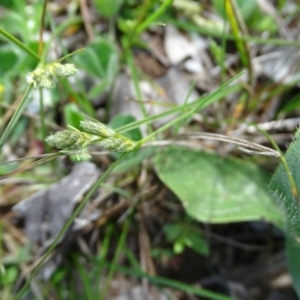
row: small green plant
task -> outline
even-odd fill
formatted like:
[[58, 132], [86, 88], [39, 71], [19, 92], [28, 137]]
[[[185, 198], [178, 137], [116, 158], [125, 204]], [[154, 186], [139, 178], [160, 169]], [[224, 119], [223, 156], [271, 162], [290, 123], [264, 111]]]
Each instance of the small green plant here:
[[197, 227], [192, 225], [191, 221], [183, 223], [179, 222], [176, 222], [165, 225], [163, 229], [167, 237], [167, 241], [173, 243], [173, 250], [175, 254], [179, 254], [183, 253], [186, 247], [187, 247], [193, 250], [197, 253], [207, 256], [209, 253], [209, 249], [208, 245], [205, 240], [202, 236], [200, 231]]

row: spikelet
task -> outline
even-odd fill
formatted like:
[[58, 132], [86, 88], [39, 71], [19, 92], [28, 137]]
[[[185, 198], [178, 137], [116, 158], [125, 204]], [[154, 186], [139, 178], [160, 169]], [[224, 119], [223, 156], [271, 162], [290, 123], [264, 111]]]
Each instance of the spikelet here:
[[116, 152], [129, 152], [133, 150], [137, 143], [124, 136], [117, 133], [117, 132], [98, 121], [94, 120], [85, 120], [80, 122], [80, 126], [84, 132], [98, 136], [103, 139], [97, 139], [100, 146], [106, 150]]
[[64, 64], [56, 63], [52, 63], [47, 65], [46, 66], [46, 72], [54, 77], [62, 77], [66, 78], [77, 74], [78, 72], [78, 70], [76, 69], [74, 64]]
[[116, 132], [105, 125], [97, 121], [81, 121], [82, 132], [73, 127], [68, 125], [69, 129], [67, 130], [59, 131], [54, 134], [49, 136], [45, 139], [47, 143], [53, 147], [60, 149], [65, 153], [72, 151], [76, 151], [80, 150], [88, 145], [93, 142], [97, 142], [103, 148], [108, 151], [117, 152], [128, 152], [132, 151], [136, 147], [137, 143], [130, 139]]
[[88, 133], [102, 137], [113, 137], [117, 135], [117, 133], [112, 129], [108, 127], [100, 122], [92, 120], [83, 120], [85, 121], [80, 121], [80, 125], [83, 131], [87, 133]]
[[62, 77], [66, 78], [74, 75], [78, 73], [78, 71], [73, 64], [72, 64], [71, 64], [49, 63], [51, 64], [40, 64], [33, 72], [29, 73], [28, 77], [27, 82], [31, 84], [36, 88], [37, 87], [53, 88], [56, 86], [56, 82], [55, 82], [58, 77]]
[[118, 134], [118, 135], [114, 137], [110, 137], [104, 138], [98, 142], [100, 146], [106, 150], [114, 152], [132, 152], [135, 147], [137, 143], [126, 137]]
[[60, 149], [65, 150], [79, 150], [85, 147], [90, 144], [93, 139], [93, 137], [86, 133], [82, 132], [71, 126], [67, 126], [71, 129], [68, 130], [58, 131], [52, 135], [48, 136], [45, 140], [50, 146]]

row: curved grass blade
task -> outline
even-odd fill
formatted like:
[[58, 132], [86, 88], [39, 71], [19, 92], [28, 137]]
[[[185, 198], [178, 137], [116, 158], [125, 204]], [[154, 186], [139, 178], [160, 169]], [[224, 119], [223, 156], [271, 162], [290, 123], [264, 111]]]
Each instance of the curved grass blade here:
[[22, 114], [23, 111], [27, 105], [30, 99], [29, 97], [28, 97], [33, 86], [33, 84], [30, 84], [27, 88], [24, 95], [19, 104], [9, 123], [5, 129], [3, 133], [0, 138], [0, 149], [2, 148], [8, 136], [11, 132], [20, 118]]

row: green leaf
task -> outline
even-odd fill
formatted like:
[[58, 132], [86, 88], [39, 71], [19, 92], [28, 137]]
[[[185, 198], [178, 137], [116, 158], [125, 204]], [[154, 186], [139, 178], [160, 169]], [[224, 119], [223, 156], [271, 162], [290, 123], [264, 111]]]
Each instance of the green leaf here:
[[93, 46], [89, 46], [85, 48], [85, 50], [73, 57], [74, 62], [77, 67], [85, 71], [89, 74], [98, 77], [102, 78], [105, 75], [98, 56], [96, 52], [92, 47]]
[[102, 81], [98, 84], [91, 88], [91, 89], [88, 93], [88, 98], [92, 99], [100, 96], [105, 90], [109, 84], [108, 80], [104, 80]]
[[207, 256], [209, 253], [209, 247], [206, 241], [202, 236], [202, 235], [197, 232], [193, 231], [194, 230], [190, 230], [187, 232], [186, 239], [186, 243], [185, 241], [186, 246], [187, 246], [192, 249], [199, 254]]
[[110, 82], [112, 81], [118, 69], [119, 56], [115, 45], [111, 42], [107, 40], [101, 38], [94, 41], [87, 46], [85, 50], [73, 57], [73, 61], [76, 66], [81, 69], [85, 71], [89, 74], [97, 77], [102, 79], [106, 79]]
[[180, 236], [183, 231], [183, 227], [182, 224], [178, 223], [170, 223], [172, 224], [168, 224], [163, 227], [163, 230], [166, 235], [166, 238], [168, 242], [173, 242]]
[[181, 201], [187, 213], [195, 219], [203, 222], [218, 223], [223, 223], [256, 220], [263, 219], [275, 223], [277, 226], [282, 227], [282, 215], [277, 207], [268, 194], [266, 176], [255, 164], [243, 160], [232, 158], [222, 158], [215, 155], [180, 147], [173, 146], [166, 149], [155, 156], [154, 163], [159, 177], [178, 197]]
[[288, 266], [291, 275], [293, 279], [294, 287], [297, 294], [300, 298], [300, 278], [299, 274], [300, 266], [300, 254], [299, 256], [300, 250], [300, 246], [299, 239], [298, 241], [294, 235], [294, 237], [287, 234], [286, 241], [286, 247], [285, 249]]
[[110, 18], [114, 16], [119, 12], [120, 8], [123, 3], [123, 0], [114, 0], [113, 2], [113, 4], [111, 0], [95, 0], [94, 3], [97, 9], [101, 15], [107, 18]]
[[[300, 215], [299, 196], [297, 198], [294, 195], [291, 188], [292, 184], [287, 175], [287, 172], [282, 163], [281, 163], [274, 174], [270, 183], [270, 188], [273, 193], [274, 197], [278, 202], [284, 211], [285, 215], [286, 229], [286, 253], [288, 264], [294, 283], [295, 290], [300, 298], [300, 279], [299, 275], [300, 265]], [[300, 129], [297, 130], [294, 140], [290, 145], [285, 155], [285, 159], [289, 169], [289, 171], [292, 176], [299, 195], [300, 187], [300, 163], [299, 159], [300, 139]]]
[[58, 284], [63, 281], [64, 277], [65, 278], [67, 274], [67, 269], [62, 267], [58, 268], [59, 269], [55, 271], [55, 272], [51, 277], [51, 281], [54, 285], [57, 284]]

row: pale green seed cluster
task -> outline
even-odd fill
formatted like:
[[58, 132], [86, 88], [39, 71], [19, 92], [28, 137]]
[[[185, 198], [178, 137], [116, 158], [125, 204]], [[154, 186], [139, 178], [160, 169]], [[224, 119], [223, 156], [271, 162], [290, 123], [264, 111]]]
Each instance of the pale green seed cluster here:
[[83, 131], [87, 133], [88, 133], [102, 137], [113, 137], [117, 135], [117, 133], [112, 129], [101, 123], [97, 121], [89, 120], [83, 120], [85, 121], [80, 121], [80, 125]]
[[73, 64], [72, 64], [71, 64], [49, 63], [51, 64], [42, 64], [37, 67], [33, 72], [29, 73], [28, 79], [28, 83], [32, 83], [34, 87], [38, 87], [53, 88], [57, 85], [55, 81], [58, 77], [65, 78], [75, 75], [79, 72], [78, 71]]
[[92, 136], [83, 132], [82, 132], [71, 126], [69, 126], [69, 130], [58, 131], [52, 135], [48, 136], [45, 140], [50, 146], [60, 149], [65, 150], [79, 150], [85, 147], [89, 144], [90, 144], [92, 140]]
[[67, 130], [59, 131], [52, 135], [46, 138], [46, 142], [53, 147], [60, 149], [64, 151], [75, 150], [80, 150], [88, 145], [93, 142], [98, 142], [100, 146], [106, 150], [114, 152], [130, 152], [135, 148], [137, 143], [128, 138], [124, 136], [119, 134], [112, 129], [101, 123], [95, 120], [91, 120], [87, 121], [81, 121], [80, 125], [82, 129], [82, 132], [71, 126], [67, 126], [71, 129]]
[[106, 150], [116, 152], [129, 152], [133, 150], [137, 143], [124, 136], [119, 134], [112, 129], [101, 123], [95, 120], [85, 120], [80, 122], [80, 125], [83, 131], [100, 137], [101, 138], [97, 140], [100, 146]]
[[131, 152], [134, 148], [136, 146], [136, 142], [135, 142], [130, 139], [126, 137], [121, 135], [116, 135], [118, 136], [104, 138], [98, 142], [101, 147], [108, 151], [119, 152]]

